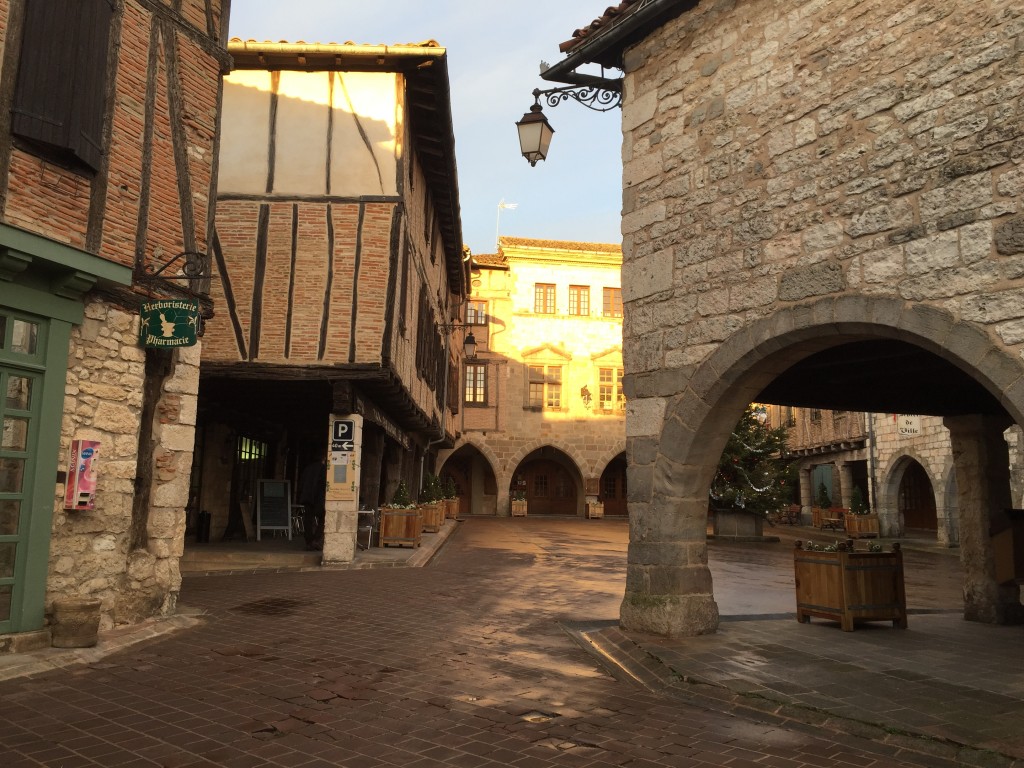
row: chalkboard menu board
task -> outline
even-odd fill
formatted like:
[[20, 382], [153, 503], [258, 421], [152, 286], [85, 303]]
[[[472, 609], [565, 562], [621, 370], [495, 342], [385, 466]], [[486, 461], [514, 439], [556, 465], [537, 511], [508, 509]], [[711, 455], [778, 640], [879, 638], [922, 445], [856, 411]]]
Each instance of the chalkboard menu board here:
[[265, 530], [285, 530], [288, 534], [288, 538], [291, 539], [291, 503], [290, 486], [288, 480], [280, 480], [260, 479], [259, 482], [257, 510], [257, 527], [256, 538], [260, 541], [260, 531]]

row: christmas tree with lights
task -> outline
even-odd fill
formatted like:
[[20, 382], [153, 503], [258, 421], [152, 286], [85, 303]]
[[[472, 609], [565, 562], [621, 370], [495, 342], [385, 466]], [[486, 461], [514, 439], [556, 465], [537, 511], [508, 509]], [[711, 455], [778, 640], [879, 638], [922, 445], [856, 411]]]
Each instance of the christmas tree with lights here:
[[746, 512], [765, 517], [792, 502], [796, 466], [786, 459], [787, 429], [783, 426], [773, 428], [767, 425], [767, 411], [761, 406], [748, 406], [731, 434], [724, 450], [709, 492], [711, 508], [719, 511]]

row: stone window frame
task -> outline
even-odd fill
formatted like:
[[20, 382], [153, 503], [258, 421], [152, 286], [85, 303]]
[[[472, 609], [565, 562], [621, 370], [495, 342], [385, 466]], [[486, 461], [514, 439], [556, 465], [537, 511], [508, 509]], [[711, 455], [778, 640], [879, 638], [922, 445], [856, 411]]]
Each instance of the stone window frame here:
[[543, 363], [526, 365], [527, 381], [525, 409], [540, 411], [563, 411], [562, 393], [564, 384], [562, 364], [550, 365]]
[[556, 285], [547, 283], [534, 283], [534, 314], [555, 314], [557, 305], [556, 302]]
[[590, 316], [590, 285], [569, 285], [568, 290], [568, 314], [572, 316]]
[[486, 363], [478, 362], [465, 364], [465, 372], [463, 392], [463, 399], [465, 404], [470, 407], [484, 407], [488, 405], [488, 389], [487, 382], [488, 372]]
[[597, 412], [609, 414], [625, 411], [626, 402], [622, 387], [622, 378], [625, 370], [620, 366], [603, 366], [598, 368], [598, 399]]
[[623, 306], [622, 301], [621, 288], [617, 287], [604, 287], [602, 291], [602, 316], [605, 317], [619, 318], [623, 317]]

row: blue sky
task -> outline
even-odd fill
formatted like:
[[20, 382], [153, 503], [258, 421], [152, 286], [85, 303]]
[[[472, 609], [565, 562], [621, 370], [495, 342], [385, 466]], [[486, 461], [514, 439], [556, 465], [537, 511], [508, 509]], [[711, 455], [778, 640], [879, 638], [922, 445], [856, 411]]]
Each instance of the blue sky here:
[[531, 168], [519, 153], [515, 124], [532, 103], [532, 89], [553, 87], [538, 76], [541, 59], [553, 64], [561, 58], [557, 45], [571, 37], [572, 32], [603, 13], [608, 0], [563, 0], [535, 5], [475, 0], [394, 0], [385, 4], [331, 0], [235, 0], [231, 6], [230, 36], [246, 39], [300, 42], [410, 43], [434, 39], [447, 48], [451, 85], [464, 240], [475, 253], [494, 253], [499, 200], [518, 204], [517, 209], [500, 212], [500, 234], [520, 237], [620, 243], [621, 177], [621, 111], [616, 109], [606, 113], [593, 112], [572, 101], [544, 110], [555, 131], [548, 159]]

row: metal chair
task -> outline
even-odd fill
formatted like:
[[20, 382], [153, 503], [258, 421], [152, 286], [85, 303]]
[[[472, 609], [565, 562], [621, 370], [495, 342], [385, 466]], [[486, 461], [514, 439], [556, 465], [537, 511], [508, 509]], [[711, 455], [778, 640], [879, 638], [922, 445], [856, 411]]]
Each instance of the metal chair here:
[[[373, 546], [373, 537], [375, 532], [379, 532], [380, 528], [380, 515], [379, 510], [372, 510], [360, 509], [357, 513], [357, 546], [359, 549], [366, 550]], [[361, 541], [361, 537], [365, 534], [366, 538], [365, 544]]]

